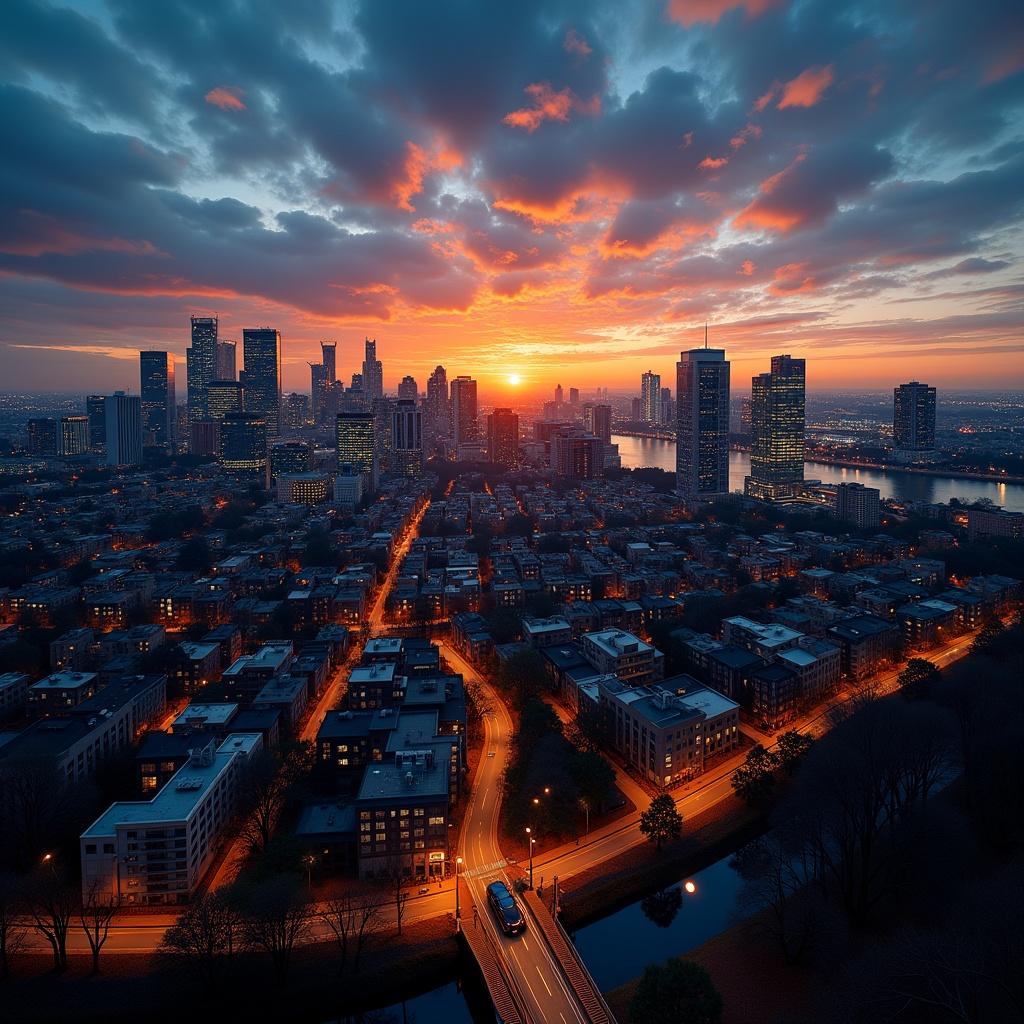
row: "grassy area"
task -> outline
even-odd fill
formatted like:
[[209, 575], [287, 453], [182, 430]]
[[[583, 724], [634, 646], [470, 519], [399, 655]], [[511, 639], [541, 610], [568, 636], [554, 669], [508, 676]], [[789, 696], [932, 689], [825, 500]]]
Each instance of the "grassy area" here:
[[567, 884], [563, 904], [563, 919], [568, 927], [575, 928], [606, 914], [648, 893], [704, 868], [734, 851], [768, 829], [764, 812], [753, 810], [733, 796], [685, 822], [683, 838], [657, 851], [653, 844], [642, 844], [571, 879]]

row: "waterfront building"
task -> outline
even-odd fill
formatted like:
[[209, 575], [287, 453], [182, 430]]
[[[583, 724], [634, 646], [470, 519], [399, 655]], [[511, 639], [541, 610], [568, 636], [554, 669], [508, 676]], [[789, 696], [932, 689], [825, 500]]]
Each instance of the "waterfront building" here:
[[867, 487], [857, 482], [843, 482], [836, 486], [835, 513], [837, 518], [863, 529], [877, 528], [880, 521], [880, 493], [877, 488]]
[[723, 349], [702, 348], [683, 352], [677, 366], [677, 491], [683, 503], [691, 505], [726, 495], [729, 491], [729, 421], [730, 365]]
[[641, 415], [644, 422], [654, 424], [660, 424], [662, 419], [661, 410], [661, 379], [660, 374], [656, 374], [651, 371], [647, 371], [642, 374], [641, 383]]
[[911, 463], [933, 461], [935, 452], [936, 388], [914, 381], [900, 385], [894, 389], [894, 410], [893, 433], [895, 456], [898, 461]]
[[757, 375], [752, 380], [752, 425], [753, 441], [750, 460], [751, 472], [745, 481], [745, 492], [748, 496], [768, 500], [792, 497], [804, 478], [805, 418], [805, 360], [787, 355], [772, 356], [770, 372]]

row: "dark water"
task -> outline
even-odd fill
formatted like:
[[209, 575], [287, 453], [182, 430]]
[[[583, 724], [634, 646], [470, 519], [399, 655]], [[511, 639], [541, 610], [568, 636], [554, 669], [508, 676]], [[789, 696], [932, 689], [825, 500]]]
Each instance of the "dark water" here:
[[[324, 1024], [438, 1024], [494, 1024], [496, 1017], [486, 998], [486, 994], [475, 991], [476, 985], [467, 993], [457, 981], [449, 981], [429, 991], [381, 1008], [329, 1020]], [[400, 983], [400, 979], [396, 979], [396, 986]]]
[[[969, 501], [987, 498], [1011, 511], [1024, 511], [1024, 484], [1006, 484], [994, 481], [965, 480], [951, 477], [929, 476], [892, 470], [857, 469], [807, 462], [805, 466], [805, 477], [828, 483], [855, 482], [878, 488], [882, 497], [946, 504], [953, 497]], [[618, 445], [623, 468], [654, 467], [675, 473], [675, 441], [614, 435], [612, 441]], [[749, 453], [733, 451], [730, 455], [730, 490], [743, 490], [744, 477], [749, 473]]]
[[[598, 986], [605, 991], [620, 985], [639, 975], [649, 965], [689, 951], [725, 930], [742, 917], [737, 902], [743, 880], [729, 864], [729, 856], [661, 891], [641, 899], [610, 915], [578, 930], [573, 937], [583, 960]], [[683, 882], [692, 881], [696, 888], [693, 894], [684, 891]]]

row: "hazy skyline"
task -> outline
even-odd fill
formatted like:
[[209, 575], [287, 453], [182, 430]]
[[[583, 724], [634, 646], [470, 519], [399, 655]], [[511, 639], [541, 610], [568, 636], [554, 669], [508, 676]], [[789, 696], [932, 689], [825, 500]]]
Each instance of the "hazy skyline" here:
[[780, 351], [808, 359], [808, 388], [884, 387], [915, 378], [940, 387], [1007, 387], [1024, 382], [1021, 256], [1024, 251], [1024, 38], [1017, 4], [906, 3], [743, 0], [466, 3], [161, 3], [9, 0], [0, 7], [4, 154], [0, 159], [0, 365], [5, 389], [89, 391], [138, 386], [138, 350], [167, 348], [184, 364], [189, 313], [219, 313], [222, 338], [241, 341], [242, 328], [270, 324], [284, 334], [284, 388], [305, 391], [321, 339], [337, 340], [339, 377], [359, 369], [363, 336], [376, 337], [389, 390], [408, 372], [423, 386], [436, 363], [480, 378], [482, 392], [496, 397], [509, 373], [521, 375], [523, 391], [550, 385], [636, 387], [647, 368], [671, 381], [679, 351], [700, 345], [707, 320], [713, 345], [726, 347], [738, 391]]

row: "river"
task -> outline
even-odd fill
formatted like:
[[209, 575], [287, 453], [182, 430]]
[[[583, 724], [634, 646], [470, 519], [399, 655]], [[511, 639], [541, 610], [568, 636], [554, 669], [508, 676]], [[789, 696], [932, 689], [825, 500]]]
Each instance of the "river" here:
[[[1010, 511], [1024, 511], [1024, 484], [1009, 484], [996, 481], [970, 480], [944, 476], [935, 476], [891, 470], [851, 468], [807, 461], [805, 465], [805, 478], [826, 483], [857, 482], [879, 489], [882, 498], [917, 500], [933, 503], [946, 503], [953, 498], [971, 501], [987, 498]], [[675, 473], [675, 441], [619, 435], [613, 435], [612, 442], [618, 444], [623, 468], [655, 467]], [[741, 451], [730, 451], [730, 490], [742, 491], [745, 477], [749, 472], [749, 454]]]

